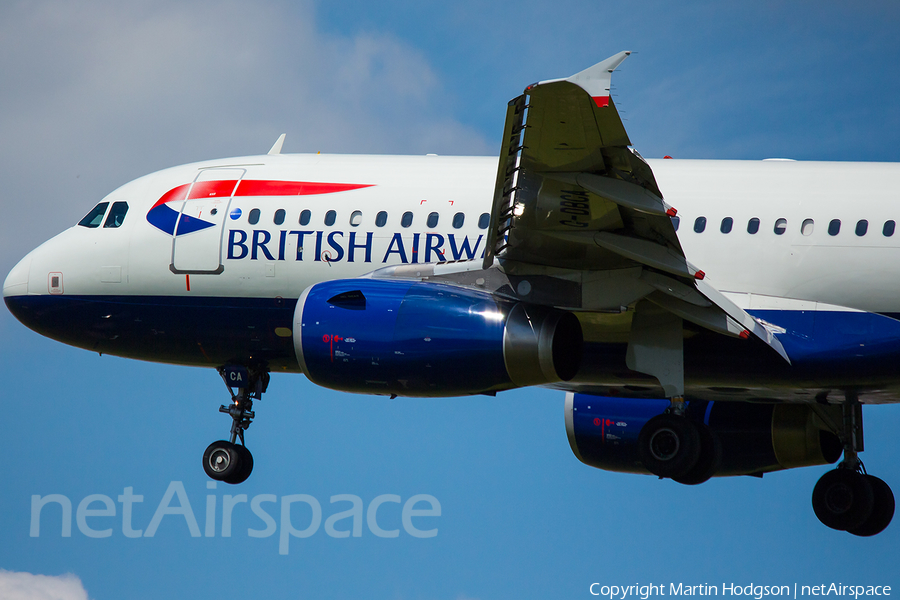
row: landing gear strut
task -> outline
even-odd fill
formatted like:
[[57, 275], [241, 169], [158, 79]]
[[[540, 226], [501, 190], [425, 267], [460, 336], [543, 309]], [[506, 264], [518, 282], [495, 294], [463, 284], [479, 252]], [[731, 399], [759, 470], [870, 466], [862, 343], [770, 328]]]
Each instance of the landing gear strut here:
[[889, 486], [882, 480], [866, 473], [865, 468], [858, 456], [863, 449], [862, 408], [855, 393], [848, 392], [842, 408], [842, 423], [836, 429], [844, 448], [844, 459], [837, 468], [824, 474], [816, 484], [812, 497], [813, 508], [820, 521], [828, 527], [838, 530], [845, 530], [856, 536], [872, 536], [884, 530], [892, 520], [895, 508], [894, 496]]
[[[231, 404], [220, 406], [219, 411], [230, 415], [233, 419], [229, 441], [222, 440], [214, 442], [208, 446], [203, 456], [203, 468], [210, 478], [232, 484], [241, 483], [249, 477], [253, 468], [253, 457], [245, 445], [244, 432], [250, 425], [255, 415], [252, 409], [254, 400], [259, 400], [266, 389], [269, 381], [269, 372], [250, 369], [240, 366], [227, 365], [217, 370], [228, 388], [232, 398]], [[235, 443], [239, 437], [240, 444]]]

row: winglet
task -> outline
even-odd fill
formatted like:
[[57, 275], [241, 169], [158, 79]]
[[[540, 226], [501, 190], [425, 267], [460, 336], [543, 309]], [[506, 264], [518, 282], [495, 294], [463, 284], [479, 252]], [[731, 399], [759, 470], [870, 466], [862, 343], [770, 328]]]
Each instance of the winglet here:
[[565, 80], [577, 85], [586, 91], [600, 108], [609, 106], [611, 74], [631, 53], [630, 51], [623, 51], [580, 72]]
[[281, 153], [282, 147], [287, 133], [282, 133], [268, 152], [267, 155], [278, 155]]

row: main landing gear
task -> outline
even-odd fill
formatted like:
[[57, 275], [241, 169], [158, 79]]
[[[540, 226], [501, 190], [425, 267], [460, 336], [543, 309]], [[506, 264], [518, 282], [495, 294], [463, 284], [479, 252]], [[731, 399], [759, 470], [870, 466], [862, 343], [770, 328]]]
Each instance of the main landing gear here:
[[693, 422], [684, 416], [685, 404], [683, 398], [677, 396], [671, 400], [671, 406], [662, 414], [652, 418], [642, 427], [638, 440], [638, 449], [640, 458], [645, 467], [660, 478], [670, 478], [677, 482], [688, 485], [700, 484], [710, 479], [718, 467], [721, 459], [721, 446], [707, 425]]
[[[250, 475], [253, 468], [253, 457], [245, 445], [244, 432], [250, 425], [255, 414], [252, 410], [254, 400], [258, 400], [266, 390], [269, 380], [269, 372], [250, 369], [240, 366], [227, 365], [218, 369], [232, 397], [232, 403], [227, 406], [220, 406], [219, 411], [230, 415], [233, 419], [229, 441], [222, 440], [214, 442], [208, 446], [203, 456], [203, 468], [210, 478], [232, 484], [243, 483]], [[240, 445], [235, 443], [240, 437]]]
[[837, 468], [824, 474], [817, 483], [812, 494], [813, 509], [821, 522], [832, 529], [845, 530], [854, 535], [866, 537], [874, 535], [884, 530], [892, 520], [895, 508], [894, 496], [889, 486], [882, 480], [867, 473], [857, 453], [864, 450], [861, 406], [855, 393], [847, 393], [843, 409], [842, 424], [836, 428], [844, 447], [844, 459]]

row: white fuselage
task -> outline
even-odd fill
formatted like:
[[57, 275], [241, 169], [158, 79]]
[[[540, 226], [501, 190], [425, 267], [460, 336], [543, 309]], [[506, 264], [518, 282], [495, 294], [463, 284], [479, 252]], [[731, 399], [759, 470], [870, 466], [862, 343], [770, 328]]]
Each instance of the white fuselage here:
[[[49, 294], [48, 274], [62, 273], [65, 295], [199, 295], [296, 298], [309, 285], [324, 280], [357, 276], [389, 264], [480, 258], [485, 248], [485, 229], [478, 227], [479, 217], [490, 209], [497, 160], [489, 157], [434, 157], [283, 155], [211, 161], [172, 168], [134, 180], [108, 195], [105, 202], [127, 201], [130, 210], [120, 228], [71, 227], [32, 252], [9, 274], [4, 294]], [[677, 208], [680, 219], [678, 236], [689, 261], [703, 270], [720, 291], [826, 303], [865, 311], [900, 312], [900, 234], [883, 236], [884, 222], [900, 219], [900, 165], [885, 163], [832, 163], [777, 161], [650, 160], [666, 202]], [[244, 168], [243, 179], [354, 183], [372, 186], [354, 190], [304, 196], [259, 196], [209, 199], [201, 209], [225, 205], [225, 212], [241, 209], [240, 219], [225, 219], [224, 227], [174, 237], [150, 225], [145, 217], [151, 206], [170, 189], [193, 181], [201, 170]], [[203, 252], [225, 267], [219, 275], [201, 274], [208, 265], [198, 264], [187, 288], [185, 277], [169, 270], [183, 243], [192, 253]], [[229, 259], [229, 231], [247, 231], [247, 256]], [[268, 242], [252, 256], [253, 230], [269, 232]], [[829, 236], [828, 225], [834, 218], [841, 221], [840, 233]], [[401, 227], [401, 216], [409, 210], [414, 216], [410, 227]], [[707, 217], [703, 233], [693, 230], [696, 217]], [[375, 226], [376, 214], [382, 210], [388, 214], [384, 227]], [[869, 221], [866, 235], [855, 235], [859, 220]], [[425, 221], [432, 212], [439, 214], [438, 225], [429, 228]], [[748, 234], [748, 221], [759, 218], [758, 233]], [[257, 224], [249, 224], [248, 218], [254, 207], [261, 212]], [[734, 220], [729, 234], [720, 230], [724, 218]], [[299, 220], [302, 211], [310, 210], [310, 222], [301, 226]], [[463, 213], [463, 227], [453, 228], [453, 216]], [[785, 219], [784, 234], [775, 234], [776, 220]], [[278, 209], [286, 211], [282, 225], [273, 220]], [[390, 246], [394, 234], [400, 234], [404, 246]], [[333, 225], [324, 223], [327, 211], [336, 212]], [[354, 226], [349, 223], [354, 210], [362, 213]], [[364, 244], [368, 233], [373, 235], [368, 250]], [[350, 256], [350, 233], [356, 246]], [[240, 256], [238, 245], [230, 256]]]
[[[127, 202], [127, 213], [119, 226], [108, 227], [112, 207], [91, 227], [73, 226], [31, 252], [8, 274], [3, 290], [9, 306], [32, 304], [15, 315], [45, 335], [85, 348], [150, 360], [211, 365], [240, 356], [264, 356], [279, 370], [299, 370], [290, 344], [292, 307], [305, 289], [318, 282], [357, 277], [387, 265], [480, 259], [484, 256], [498, 160], [490, 157], [267, 155], [203, 162], [163, 170], [128, 183], [104, 198], [110, 207]], [[893, 222], [900, 217], [900, 164], [766, 161], [649, 160], [666, 201], [679, 211], [678, 237], [689, 262], [705, 272], [709, 282], [746, 310], [802, 314], [880, 313], [874, 317], [892, 326], [900, 308], [900, 234], [894, 234]], [[868, 342], [869, 332], [843, 342], [825, 338], [825, 353], [838, 346], [843, 353]], [[35, 314], [52, 323], [46, 331], [26, 320]], [[43, 300], [57, 297], [73, 301], [62, 310]], [[897, 350], [880, 338], [882, 361]], [[61, 311], [72, 311], [85, 325], [69, 324]], [[799, 347], [804, 356], [819, 357], [819, 348]], [[229, 187], [204, 187], [209, 181], [230, 180]], [[132, 347], [126, 348], [122, 331], [132, 336]], [[707, 219], [701, 232], [694, 229], [699, 217]]]
[[[836, 163], [832, 162], [656, 160], [650, 163], [668, 203], [678, 208], [681, 219], [678, 236], [688, 259], [708, 274], [710, 281], [721, 291], [823, 303], [867, 311], [887, 313], [900, 311], [900, 232], [887, 237], [883, 233], [885, 222], [900, 220], [900, 165], [891, 163]], [[705, 232], [695, 233], [694, 227], [696, 217], [707, 217]], [[733, 229], [727, 235], [720, 231], [723, 218], [733, 218]], [[842, 223], [838, 235], [829, 235], [829, 223], [836, 219]], [[759, 233], [748, 234], [748, 221], [759, 218]], [[861, 236], [854, 232], [859, 221], [867, 220], [867, 231]], [[774, 233], [777, 220], [785, 219], [783, 235]]]

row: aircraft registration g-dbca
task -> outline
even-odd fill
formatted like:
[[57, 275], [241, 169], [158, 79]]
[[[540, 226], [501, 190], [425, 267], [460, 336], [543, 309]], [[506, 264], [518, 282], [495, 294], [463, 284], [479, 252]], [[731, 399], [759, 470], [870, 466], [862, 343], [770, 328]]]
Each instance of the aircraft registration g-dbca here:
[[318, 385], [356, 393], [431, 397], [485, 394], [536, 384], [566, 390], [565, 423], [571, 450], [585, 464], [602, 469], [651, 474], [694, 485], [716, 476], [752, 475], [844, 460], [820, 479], [813, 492], [813, 508], [824, 525], [865, 537], [883, 531], [894, 515], [894, 495], [883, 481], [866, 473], [857, 455], [863, 448], [861, 404], [895, 402], [900, 396], [900, 235], [895, 235], [900, 166], [893, 164], [758, 161], [646, 160], [633, 150], [609, 91], [611, 74], [629, 53], [623, 52], [569, 78], [536, 83], [509, 103], [498, 166], [497, 158], [280, 155], [283, 135], [267, 155], [204, 162], [167, 169], [127, 183], [94, 207], [79, 223], [30, 252], [9, 274], [2, 289], [6, 305], [21, 322], [45, 336], [92, 351], [145, 360], [216, 368], [230, 389], [231, 403], [219, 409], [233, 417], [230, 440], [213, 442], [203, 455], [204, 470], [213, 479], [240, 484], [254, 467], [244, 436], [272, 371], [301, 372]]

